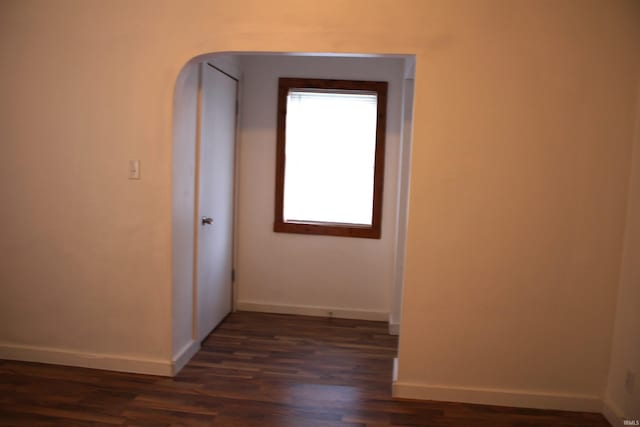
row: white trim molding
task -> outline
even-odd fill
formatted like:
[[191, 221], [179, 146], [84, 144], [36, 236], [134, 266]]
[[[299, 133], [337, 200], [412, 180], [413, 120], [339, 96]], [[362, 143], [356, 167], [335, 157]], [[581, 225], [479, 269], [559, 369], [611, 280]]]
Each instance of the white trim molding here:
[[388, 327], [389, 331], [389, 334], [392, 335], [398, 336], [400, 333], [400, 324], [398, 323], [389, 323]]
[[242, 311], [249, 311], [269, 313], [305, 315], [319, 317], [330, 317], [348, 319], [370, 320], [375, 321], [387, 321], [390, 313], [380, 311], [338, 308], [302, 305], [275, 304], [250, 301], [238, 301], [236, 305], [237, 310]]
[[622, 410], [613, 402], [608, 399], [605, 399], [603, 405], [602, 414], [612, 426], [619, 426], [623, 425], [623, 421], [625, 418]]
[[177, 375], [182, 368], [187, 364], [196, 353], [200, 350], [201, 346], [199, 342], [195, 340], [192, 340], [184, 346], [174, 357], [171, 370], [173, 376]]
[[115, 371], [164, 376], [172, 376], [172, 363], [168, 360], [143, 358], [119, 355], [89, 353], [70, 350], [22, 345], [4, 342], [0, 342], [0, 359], [34, 362]]
[[523, 390], [512, 390], [490, 389], [437, 386], [407, 382], [393, 381], [393, 397], [397, 398], [459, 402], [503, 406], [543, 409], [550, 409], [601, 413], [604, 407], [600, 396], [594, 396], [554, 393], [534, 392]]
[[398, 359], [396, 356], [393, 360], [392, 380], [392, 382], [394, 385], [397, 381], [398, 375]]

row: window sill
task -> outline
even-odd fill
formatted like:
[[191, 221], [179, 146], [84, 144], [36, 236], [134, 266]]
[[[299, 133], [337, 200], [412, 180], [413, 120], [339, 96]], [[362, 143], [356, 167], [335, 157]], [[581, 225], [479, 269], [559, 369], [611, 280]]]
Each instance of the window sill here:
[[331, 236], [364, 238], [377, 239], [381, 239], [381, 228], [365, 225], [313, 222], [275, 222], [273, 230], [280, 233], [288, 233]]

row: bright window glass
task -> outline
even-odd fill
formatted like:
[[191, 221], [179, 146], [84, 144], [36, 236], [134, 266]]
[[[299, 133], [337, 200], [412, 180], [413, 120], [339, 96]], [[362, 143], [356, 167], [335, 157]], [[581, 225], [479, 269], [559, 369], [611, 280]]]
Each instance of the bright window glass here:
[[291, 89], [287, 98], [286, 139], [283, 218], [285, 222], [332, 223], [371, 226], [374, 189], [374, 170], [376, 145], [377, 93], [348, 91], [299, 90]]

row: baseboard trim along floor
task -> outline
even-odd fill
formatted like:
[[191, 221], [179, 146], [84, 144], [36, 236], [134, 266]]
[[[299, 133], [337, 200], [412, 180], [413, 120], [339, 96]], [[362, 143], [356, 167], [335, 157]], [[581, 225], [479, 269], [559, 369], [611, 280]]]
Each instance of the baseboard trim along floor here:
[[238, 301], [236, 307], [238, 311], [245, 311], [269, 313], [302, 315], [320, 317], [331, 317], [347, 319], [367, 320], [374, 321], [388, 321], [389, 315], [387, 312], [379, 311], [356, 309], [326, 307], [320, 306], [301, 305], [275, 304], [252, 301]]
[[507, 390], [462, 388], [439, 386], [434, 386], [422, 384], [394, 381], [392, 386], [393, 397], [398, 398], [422, 400], [447, 401], [502, 406], [542, 409], [550, 409], [571, 411], [602, 412], [603, 404], [601, 398], [591, 396], [547, 393], [535, 393], [517, 390]]
[[80, 367], [122, 372], [167, 376], [173, 376], [172, 363], [168, 360], [151, 359], [109, 354], [98, 354], [62, 349], [19, 345], [10, 343], [0, 343], [0, 359], [14, 360]]

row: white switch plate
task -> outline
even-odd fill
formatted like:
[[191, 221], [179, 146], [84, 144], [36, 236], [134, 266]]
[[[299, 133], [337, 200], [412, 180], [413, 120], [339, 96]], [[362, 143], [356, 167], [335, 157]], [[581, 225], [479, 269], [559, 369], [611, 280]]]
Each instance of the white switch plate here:
[[130, 160], [129, 163], [129, 179], [140, 179], [140, 161], [138, 160]]

